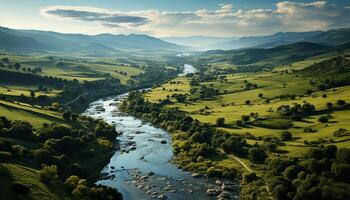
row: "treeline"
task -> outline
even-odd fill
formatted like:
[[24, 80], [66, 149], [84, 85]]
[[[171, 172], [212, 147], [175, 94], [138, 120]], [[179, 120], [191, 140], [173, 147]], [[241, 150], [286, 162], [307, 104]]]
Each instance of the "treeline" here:
[[[95, 120], [89, 117], [80, 116], [78, 121], [83, 124], [84, 129], [74, 129], [63, 125], [55, 124], [44, 124], [40, 129], [35, 130], [30, 123], [23, 121], [11, 121], [4, 117], [0, 117], [0, 137], [5, 138], [12, 138], [25, 141], [32, 144], [29, 148], [7, 140], [0, 140], [0, 167], [2, 162], [27, 163], [33, 163], [28, 166], [37, 169], [41, 169], [40, 174], [41, 181], [47, 184], [65, 185], [64, 190], [69, 194], [79, 199], [122, 199], [121, 195], [116, 190], [106, 187], [93, 185], [100, 171], [109, 159], [114, 146], [115, 139], [118, 134], [113, 126], [109, 125], [101, 120]], [[21, 188], [19, 191], [15, 189], [13, 192], [19, 192], [17, 195], [26, 195], [30, 193], [31, 186], [23, 183], [13, 183], [13, 188]], [[94, 165], [81, 165], [92, 159], [97, 159]]]

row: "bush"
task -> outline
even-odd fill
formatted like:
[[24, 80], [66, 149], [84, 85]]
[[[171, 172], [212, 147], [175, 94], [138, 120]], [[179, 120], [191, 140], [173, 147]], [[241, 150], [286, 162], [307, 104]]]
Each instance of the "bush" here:
[[57, 174], [57, 167], [56, 165], [52, 165], [50, 166], [44, 166], [44, 167], [40, 172], [40, 177], [41, 181], [45, 183], [49, 183], [54, 180], [58, 177]]

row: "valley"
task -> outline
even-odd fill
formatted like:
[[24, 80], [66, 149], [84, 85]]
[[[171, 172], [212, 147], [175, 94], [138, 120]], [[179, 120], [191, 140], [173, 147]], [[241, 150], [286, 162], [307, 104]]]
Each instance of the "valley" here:
[[[350, 29], [346, 27], [326, 28], [293, 32], [277, 32], [273, 30], [255, 35], [251, 32], [228, 36], [226, 34], [187, 36], [186, 31], [197, 31], [196, 26], [204, 25], [206, 20], [196, 22], [198, 17], [209, 16], [215, 18], [239, 16], [243, 11], [231, 12], [234, 6], [221, 4], [221, 9], [216, 11], [198, 10], [195, 17], [185, 21], [189, 28], [172, 36], [171, 31], [178, 23], [170, 24], [165, 32], [134, 31], [141, 27], [147, 29], [147, 23], [165, 23], [167, 16], [180, 14], [190, 18], [191, 12], [160, 12], [152, 10], [141, 12], [122, 13], [90, 7], [49, 7], [41, 11], [41, 15], [54, 17], [79, 20], [96, 27], [96, 33], [75, 31], [61, 32], [0, 27], [0, 199], [105, 200], [191, 199], [226, 200], [240, 199], [245, 200], [345, 200], [350, 198]], [[322, 8], [327, 3], [315, 2], [305, 4], [296, 2], [292, 5]], [[279, 9], [265, 13], [284, 13]], [[278, 8], [291, 2], [279, 2]], [[113, 28], [113, 33], [104, 32], [107, 28]], [[241, 28], [248, 22], [240, 21]], [[158, 15], [165, 15], [162, 20]], [[119, 33], [124, 28], [128, 31]]]

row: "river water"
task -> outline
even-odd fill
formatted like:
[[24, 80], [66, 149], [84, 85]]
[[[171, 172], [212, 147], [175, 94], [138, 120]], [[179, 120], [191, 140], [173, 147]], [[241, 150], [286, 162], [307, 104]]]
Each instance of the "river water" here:
[[[128, 95], [125, 94], [98, 100], [92, 103], [84, 114], [96, 118], [100, 118], [111, 124], [115, 125], [118, 132], [122, 133], [118, 138], [118, 148], [108, 163], [101, 172], [105, 177], [96, 183], [116, 188], [122, 193], [124, 199], [128, 200], [159, 199], [165, 198], [177, 200], [193, 199], [203, 200], [216, 199], [212, 197], [209, 197], [206, 193], [207, 188], [215, 185], [215, 180], [203, 177], [199, 178], [193, 178], [190, 173], [177, 168], [171, 161], [173, 157], [172, 146], [172, 142], [169, 133], [163, 129], [156, 127], [151, 124], [119, 111], [117, 105], [121, 103]], [[184, 74], [196, 72], [189, 68], [188, 70], [185, 65]]]

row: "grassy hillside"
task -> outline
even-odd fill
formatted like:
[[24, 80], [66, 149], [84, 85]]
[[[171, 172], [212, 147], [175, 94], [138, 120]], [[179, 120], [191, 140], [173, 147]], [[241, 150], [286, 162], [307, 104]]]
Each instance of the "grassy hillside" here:
[[[217, 118], [224, 118], [226, 126], [219, 129], [232, 133], [244, 135], [248, 133], [256, 137], [279, 137], [282, 131], [290, 131], [297, 139], [286, 146], [282, 148], [288, 154], [300, 156], [306, 150], [302, 147], [307, 147], [303, 141], [316, 141], [320, 139], [333, 140], [338, 141], [336, 144], [340, 146], [345, 146], [349, 144], [348, 137], [342, 138], [340, 142], [337, 138], [333, 137], [333, 133], [340, 128], [350, 129], [347, 118], [349, 111], [345, 110], [320, 112], [308, 117], [302, 121], [294, 121], [292, 127], [282, 128], [284, 123], [290, 121], [280, 117], [276, 110], [282, 105], [292, 105], [296, 103], [301, 104], [304, 102], [308, 102], [314, 105], [318, 111], [327, 109], [326, 103], [331, 102], [335, 104], [340, 99], [350, 102], [350, 86], [344, 86], [324, 91], [319, 91], [318, 85], [310, 82], [314, 77], [306, 74], [310, 71], [314, 75], [318, 74], [323, 77], [331, 77], [331, 74], [338, 75], [339, 71], [335, 68], [336, 66], [328, 64], [336, 62], [331, 59], [309, 66], [297, 73], [285, 74], [266, 72], [254, 74], [227, 74], [224, 81], [217, 79], [207, 82], [200, 82], [200, 86], [191, 86], [190, 83], [191, 78], [177, 78], [170, 82], [162, 85], [145, 94], [146, 99], [156, 104], [169, 98], [172, 103], [167, 107], [176, 107], [190, 114], [191, 117], [215, 126]], [[219, 91], [219, 95], [206, 99], [199, 99], [198, 93], [192, 93], [194, 88], [200, 89], [203, 85]], [[252, 113], [258, 113], [259, 118], [264, 120], [244, 126], [237, 126], [235, 122], [240, 121], [243, 115], [249, 115]], [[333, 116], [330, 124], [323, 124], [317, 121], [319, 117], [325, 114]], [[174, 98], [174, 94], [182, 94], [187, 96], [185, 103], [180, 103]], [[338, 68], [344, 69], [348, 69], [347, 59], [343, 59], [337, 63]], [[314, 127], [317, 132], [310, 134], [303, 131], [304, 127]], [[247, 83], [257, 84], [257, 88], [246, 89]], [[343, 70], [342, 76], [349, 75], [349, 72]], [[267, 128], [270, 126], [273, 127], [275, 123], [277, 128]], [[314, 91], [309, 95], [308, 91]], [[192, 102], [191, 99], [198, 99]], [[246, 104], [249, 99], [249, 105]], [[305, 75], [297, 75], [301, 73]], [[262, 94], [261, 98], [258, 94]], [[300, 146], [302, 150], [297, 147]]]

